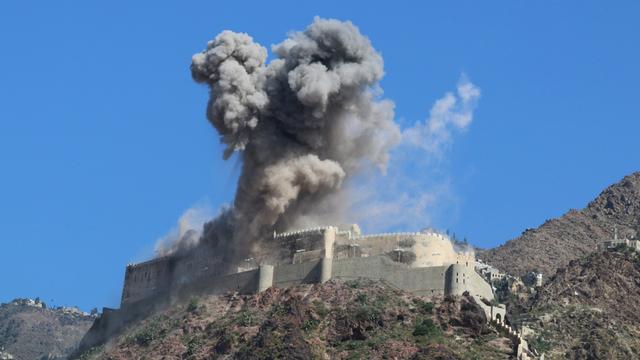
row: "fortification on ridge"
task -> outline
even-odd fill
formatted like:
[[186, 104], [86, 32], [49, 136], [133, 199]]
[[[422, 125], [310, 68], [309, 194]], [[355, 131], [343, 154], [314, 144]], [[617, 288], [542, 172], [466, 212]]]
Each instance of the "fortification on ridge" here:
[[126, 269], [120, 309], [105, 309], [83, 341], [81, 348], [95, 346], [128, 323], [160, 306], [166, 305], [178, 298], [186, 298], [196, 295], [213, 295], [234, 292], [241, 294], [251, 294], [263, 291], [271, 287], [289, 287], [303, 284], [322, 283], [334, 279], [340, 280], [367, 279], [383, 281], [392, 286], [420, 295], [434, 296], [461, 295], [466, 292], [473, 296], [484, 309], [488, 319], [499, 322], [504, 321], [505, 309], [501, 306], [496, 306], [491, 285], [475, 271], [475, 257], [472, 251], [455, 251], [452, 243], [447, 236], [433, 231], [391, 233], [363, 235], [357, 224], [345, 227], [329, 226], [273, 234], [273, 247], [258, 258], [250, 258], [234, 264], [225, 263], [224, 254], [215, 253], [215, 249], [203, 246], [187, 254], [176, 254], [158, 258], [143, 263], [127, 265]]
[[[249, 258], [234, 264], [225, 263], [224, 256], [204, 246], [186, 255], [166, 256], [142, 263], [127, 265], [121, 304], [123, 309], [142, 301], [201, 292], [213, 294], [234, 291], [247, 294], [256, 292], [261, 287], [298, 285], [304, 283], [321, 283], [333, 278], [340, 279], [367, 278], [384, 280], [397, 287], [421, 294], [460, 294], [467, 290], [487, 300], [493, 297], [490, 285], [474, 271], [475, 259], [473, 252], [455, 251], [451, 242], [445, 235], [431, 231], [390, 233], [363, 235], [357, 224], [346, 227], [327, 226], [273, 234], [273, 247], [256, 258]], [[265, 269], [273, 269], [271, 276], [259, 275]]]

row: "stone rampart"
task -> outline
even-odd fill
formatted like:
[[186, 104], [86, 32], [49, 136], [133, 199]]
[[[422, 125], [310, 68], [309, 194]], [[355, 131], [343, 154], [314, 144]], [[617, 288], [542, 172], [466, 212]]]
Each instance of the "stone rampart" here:
[[406, 265], [395, 262], [383, 256], [375, 256], [373, 257], [341, 259], [333, 261], [332, 278], [346, 280], [362, 278], [377, 280], [383, 280], [401, 289], [411, 291], [419, 295], [444, 295], [446, 266], [440, 267], [418, 268], [412, 268]]
[[289, 264], [277, 266], [274, 269], [274, 286], [279, 287], [289, 287], [307, 283], [318, 283], [320, 280], [320, 274], [321, 260], [317, 258], [316, 260], [298, 264]]
[[138, 264], [126, 266], [125, 276], [121, 302], [124, 305], [136, 302], [154, 295], [154, 294], [168, 290], [171, 284], [171, 277], [173, 270], [173, 259], [168, 257], [162, 257]]
[[[410, 248], [418, 243], [427, 244], [431, 241], [447, 240], [444, 235], [433, 233], [400, 232], [360, 236], [357, 228], [352, 226], [355, 230], [340, 230], [336, 227], [329, 226], [278, 234], [273, 237], [287, 250], [273, 263], [273, 285], [281, 287], [293, 286], [305, 283], [323, 282], [336, 277], [365, 277], [385, 280], [406, 290], [417, 290], [424, 294], [448, 293], [458, 295], [466, 291], [488, 299], [493, 297], [491, 287], [474, 270], [473, 259], [457, 256], [455, 260], [447, 259], [449, 263], [437, 258], [442, 254], [427, 252], [433, 259], [425, 262], [435, 266], [410, 267], [400, 262], [391, 261], [389, 255], [404, 248]], [[220, 289], [235, 290], [239, 292], [250, 292], [258, 286], [256, 282], [247, 283], [247, 275], [237, 275], [239, 282], [235, 283], [235, 274], [225, 275], [219, 271], [224, 267], [218, 255], [204, 249], [184, 258], [174, 258], [166, 257], [127, 267], [122, 297], [122, 306], [165, 293], [188, 292], [204, 288], [216, 292]], [[248, 270], [257, 268], [258, 264], [252, 266], [239, 267], [239, 274], [244, 274]], [[452, 260], [458, 263], [450, 266]]]
[[[270, 283], [277, 287], [289, 287], [307, 283], [319, 283], [332, 279], [350, 279], [365, 278], [375, 280], [383, 280], [399, 288], [423, 295], [445, 294], [460, 295], [466, 291], [475, 296], [491, 300], [493, 296], [490, 285], [469, 266], [457, 264], [415, 268], [392, 260], [385, 256], [354, 257], [338, 259], [331, 257], [328, 251], [322, 258], [296, 263], [270, 266]], [[233, 274], [223, 275], [203, 273], [192, 281], [169, 281], [171, 262], [165, 259], [157, 260], [127, 268], [127, 278], [123, 295], [123, 306], [136, 303], [143, 299], [152, 297], [173, 296], [177, 294], [218, 294], [230, 291], [247, 294], [263, 290], [259, 283], [259, 268]]]

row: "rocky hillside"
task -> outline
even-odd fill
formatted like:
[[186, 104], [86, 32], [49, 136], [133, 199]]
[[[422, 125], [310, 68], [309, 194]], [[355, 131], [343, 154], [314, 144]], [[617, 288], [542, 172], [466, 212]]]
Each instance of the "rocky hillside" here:
[[41, 302], [28, 299], [17, 299], [9, 303], [0, 305], [0, 349], [4, 349], [5, 357], [21, 360], [48, 359], [61, 359], [66, 357], [75, 347], [94, 321], [94, 317], [70, 308], [48, 308]]
[[496, 248], [478, 253], [480, 257], [492, 265], [508, 273], [521, 276], [530, 271], [538, 271], [548, 276], [552, 275], [560, 267], [564, 266], [571, 260], [580, 258], [594, 251], [598, 242], [612, 238], [614, 225], [616, 225], [621, 236], [632, 237], [637, 236], [640, 226], [640, 171], [626, 177], [619, 182], [607, 188], [594, 200], [581, 210], [572, 210], [560, 217], [546, 222], [536, 229], [529, 229], [520, 236]]
[[583, 259], [571, 261], [566, 268], [562, 268], [538, 292], [530, 304], [530, 315], [537, 319], [529, 325], [537, 332], [529, 342], [535, 347], [546, 352], [546, 359], [640, 359], [640, 304], [637, 300], [640, 296], [640, 253], [627, 249], [620, 250], [594, 253]]
[[273, 288], [257, 295], [247, 296], [230, 295], [195, 298], [186, 304], [177, 305], [131, 326], [127, 331], [104, 345], [79, 356], [82, 359], [178, 359], [441, 359], [508, 359], [513, 350], [511, 342], [486, 325], [485, 312], [469, 297], [439, 299], [432, 302], [389, 287], [383, 283], [354, 281], [345, 283], [332, 281], [321, 285], [307, 285], [286, 289]]

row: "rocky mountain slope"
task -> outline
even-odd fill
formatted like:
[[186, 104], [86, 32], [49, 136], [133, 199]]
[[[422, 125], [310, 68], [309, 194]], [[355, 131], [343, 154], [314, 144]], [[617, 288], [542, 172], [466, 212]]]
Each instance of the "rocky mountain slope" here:
[[287, 289], [272, 288], [260, 294], [249, 296], [230, 295], [195, 298], [188, 303], [171, 307], [132, 326], [124, 333], [102, 346], [80, 355], [80, 359], [175, 359], [395, 359], [508, 359], [513, 350], [511, 342], [487, 325], [484, 313], [471, 297], [447, 298], [431, 302], [377, 282], [361, 281], [339, 282], [331, 281], [325, 284], [305, 285]]
[[480, 258], [510, 274], [523, 276], [530, 271], [537, 271], [549, 276], [555, 273], [556, 269], [565, 265], [571, 260], [580, 258], [594, 251], [598, 242], [612, 238], [615, 224], [621, 237], [637, 237], [640, 230], [640, 171], [625, 177], [619, 182], [607, 188], [594, 200], [581, 210], [572, 210], [560, 217], [546, 222], [536, 229], [527, 230], [520, 236], [494, 249], [479, 252]]
[[0, 305], [0, 349], [4, 348], [4, 353], [8, 354], [17, 360], [60, 359], [65, 358], [75, 347], [94, 321], [94, 317], [70, 308], [48, 308], [41, 302], [28, 299], [17, 299], [9, 303]]
[[583, 259], [571, 261], [566, 267], [559, 270], [538, 292], [531, 300], [529, 315], [538, 320], [528, 324], [537, 332], [529, 342], [539, 350], [546, 351], [546, 359], [640, 359], [640, 302], [636, 301], [640, 296], [640, 254], [630, 249], [621, 250], [594, 253]]

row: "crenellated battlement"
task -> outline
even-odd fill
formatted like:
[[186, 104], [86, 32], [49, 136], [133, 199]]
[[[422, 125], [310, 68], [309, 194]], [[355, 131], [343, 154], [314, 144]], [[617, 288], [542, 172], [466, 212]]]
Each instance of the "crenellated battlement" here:
[[361, 235], [357, 237], [353, 238], [356, 240], [360, 239], [364, 239], [376, 237], [384, 237], [405, 236], [415, 236], [424, 235], [423, 233], [417, 232], [395, 232], [391, 233], [383, 233], [373, 234]]
[[330, 229], [338, 229], [335, 227], [329, 226], [326, 226], [322, 227], [317, 227], [305, 229], [302, 229], [288, 232], [278, 233], [274, 232], [273, 238], [276, 239], [291, 237], [305, 235], [314, 233], [318, 233], [319, 234]]
[[163, 257], [159, 257], [149, 260], [138, 263], [128, 263], [126, 267], [128, 268], [126, 269], [134, 269], [149, 266], [155, 263], [159, 263], [167, 260], [170, 259], [170, 256], [161, 256]]

